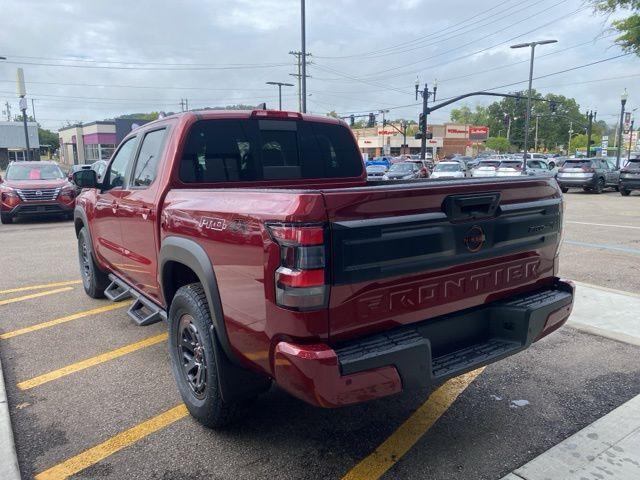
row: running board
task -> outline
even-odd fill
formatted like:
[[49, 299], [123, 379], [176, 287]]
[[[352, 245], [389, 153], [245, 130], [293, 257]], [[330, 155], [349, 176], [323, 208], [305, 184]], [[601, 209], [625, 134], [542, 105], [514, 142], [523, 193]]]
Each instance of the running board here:
[[112, 282], [104, 292], [106, 297], [115, 302], [121, 301], [133, 297], [134, 300], [127, 312], [131, 319], [139, 326], [147, 326], [161, 321], [167, 318], [164, 310], [146, 298], [114, 275], [110, 273], [109, 278]]

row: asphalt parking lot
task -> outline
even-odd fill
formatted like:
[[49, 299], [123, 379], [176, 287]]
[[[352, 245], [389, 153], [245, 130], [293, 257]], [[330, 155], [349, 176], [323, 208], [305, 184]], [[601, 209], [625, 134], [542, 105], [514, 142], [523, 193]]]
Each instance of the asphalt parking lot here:
[[[0, 350], [22, 478], [150, 478], [155, 479], [352, 478], [498, 479], [640, 393], [640, 371], [637, 363], [640, 347], [565, 328], [522, 353], [450, 383], [435, 398], [423, 390], [350, 408], [326, 411], [311, 407], [274, 388], [254, 402], [239, 424], [222, 432], [206, 430], [184, 413], [171, 373], [163, 323], [140, 329], [127, 318], [124, 307], [86, 297], [79, 282], [74, 232], [69, 221], [32, 221], [0, 226]], [[640, 292], [640, 199], [637, 194], [624, 198], [613, 192], [597, 195], [577, 192], [566, 194], [566, 225], [560, 275], [589, 284], [631, 292]]]

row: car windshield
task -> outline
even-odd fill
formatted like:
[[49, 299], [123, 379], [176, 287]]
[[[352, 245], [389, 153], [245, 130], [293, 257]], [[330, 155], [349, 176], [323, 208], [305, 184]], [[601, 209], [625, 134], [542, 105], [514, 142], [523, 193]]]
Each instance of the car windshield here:
[[412, 165], [407, 163], [396, 163], [390, 167], [390, 172], [411, 172], [412, 170]]
[[491, 161], [481, 161], [479, 165], [480, 168], [484, 167], [489, 168], [495, 168], [499, 166], [500, 165], [500, 161], [497, 161], [493, 160]]
[[499, 164], [499, 168], [508, 168], [517, 169], [522, 168], [522, 162], [520, 161], [504, 161]]
[[564, 163], [564, 167], [567, 168], [588, 168], [592, 167], [592, 161], [590, 160], [569, 160]]
[[441, 163], [437, 165], [436, 164], [434, 171], [439, 172], [453, 172], [460, 171], [460, 165], [458, 164], [449, 163], [445, 164], [446, 163]]
[[56, 165], [49, 164], [35, 165], [21, 165], [13, 164], [8, 167], [6, 174], [6, 179], [9, 180], [19, 181], [34, 180], [51, 180], [64, 178], [64, 175], [60, 168]]
[[382, 172], [386, 171], [386, 167], [382, 165], [371, 165], [366, 168], [367, 173], [368, 172]]

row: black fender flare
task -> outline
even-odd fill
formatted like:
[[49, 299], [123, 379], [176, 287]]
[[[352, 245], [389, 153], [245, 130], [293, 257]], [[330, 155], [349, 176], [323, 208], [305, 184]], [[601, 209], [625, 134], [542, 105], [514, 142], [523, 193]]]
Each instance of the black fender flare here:
[[187, 238], [175, 236], [169, 236], [163, 240], [158, 256], [159, 281], [168, 312], [171, 298], [167, 298], [168, 286], [166, 282], [167, 266], [168, 262], [177, 262], [190, 268], [196, 275], [202, 284], [205, 291], [216, 334], [225, 353], [234, 363], [239, 363], [231, 348], [225, 325], [221, 301], [216, 278], [212, 263], [204, 249], [193, 240]]
[[267, 390], [271, 384], [271, 379], [265, 375], [254, 372], [243, 367], [232, 350], [225, 325], [221, 301], [216, 278], [212, 263], [204, 249], [193, 240], [176, 236], [170, 236], [164, 239], [158, 255], [159, 280], [168, 313], [171, 299], [167, 297], [168, 287], [165, 281], [166, 267], [169, 262], [177, 262], [189, 267], [196, 275], [202, 284], [212, 316], [212, 334], [213, 348], [216, 360], [218, 379], [222, 397], [227, 402], [238, 402], [252, 397]]
[[93, 245], [93, 241], [91, 233], [90, 224], [87, 217], [86, 213], [82, 207], [76, 206], [73, 213], [74, 219], [74, 227], [76, 234], [77, 238], [81, 229], [78, 229], [76, 226], [79, 219], [85, 229], [86, 228], [89, 234], [88, 236], [89, 242], [89, 248], [95, 262], [97, 263], [95, 251]]

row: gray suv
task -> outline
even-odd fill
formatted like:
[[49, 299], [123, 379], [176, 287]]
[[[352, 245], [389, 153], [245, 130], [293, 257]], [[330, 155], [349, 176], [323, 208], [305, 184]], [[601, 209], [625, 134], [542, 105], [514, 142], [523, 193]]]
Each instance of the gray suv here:
[[557, 180], [564, 194], [571, 188], [581, 188], [585, 191], [590, 191], [601, 194], [604, 189], [609, 187], [617, 189], [620, 172], [611, 160], [602, 158], [585, 158], [583, 159], [568, 159], [559, 170], [557, 176]]

